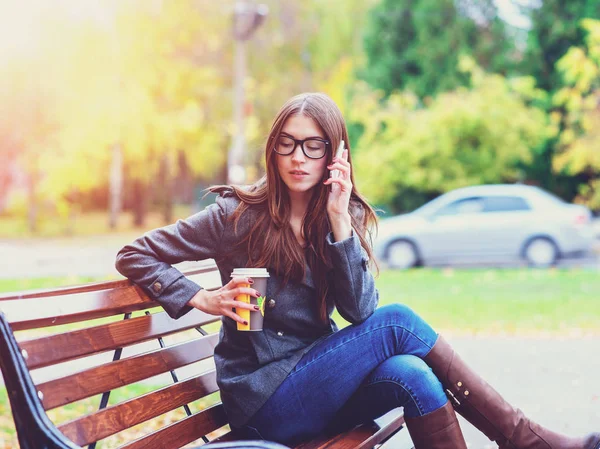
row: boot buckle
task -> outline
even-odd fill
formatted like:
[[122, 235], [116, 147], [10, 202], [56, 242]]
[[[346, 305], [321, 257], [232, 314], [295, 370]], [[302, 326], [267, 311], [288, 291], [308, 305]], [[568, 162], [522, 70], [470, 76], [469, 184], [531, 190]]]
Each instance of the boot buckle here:
[[445, 389], [447, 397], [451, 400], [450, 401], [454, 407], [458, 407], [462, 404], [460, 402], [452, 392], [450, 389]]

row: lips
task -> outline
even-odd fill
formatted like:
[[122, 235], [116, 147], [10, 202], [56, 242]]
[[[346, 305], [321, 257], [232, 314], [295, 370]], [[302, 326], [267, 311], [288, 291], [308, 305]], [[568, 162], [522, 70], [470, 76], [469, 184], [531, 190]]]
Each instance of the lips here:
[[293, 170], [288, 173], [295, 175], [308, 175], [308, 173], [301, 170]]

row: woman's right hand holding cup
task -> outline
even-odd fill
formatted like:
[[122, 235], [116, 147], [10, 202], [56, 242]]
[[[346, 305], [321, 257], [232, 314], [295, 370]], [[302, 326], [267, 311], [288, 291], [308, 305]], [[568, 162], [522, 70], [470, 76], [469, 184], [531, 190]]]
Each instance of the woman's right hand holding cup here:
[[259, 307], [234, 299], [239, 295], [245, 294], [256, 297], [261, 296], [259, 292], [250, 287], [253, 283], [252, 278], [241, 278], [232, 278], [229, 283], [216, 290], [211, 291], [204, 289], [200, 290], [187, 304], [204, 312], [213, 315], [221, 315], [226, 316], [242, 324], [247, 324], [245, 320], [232, 310], [246, 309], [252, 311], [258, 311]]

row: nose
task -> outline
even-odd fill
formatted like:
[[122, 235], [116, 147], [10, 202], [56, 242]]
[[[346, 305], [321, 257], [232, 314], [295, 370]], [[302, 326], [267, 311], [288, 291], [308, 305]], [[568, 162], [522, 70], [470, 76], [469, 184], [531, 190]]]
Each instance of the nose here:
[[295, 162], [304, 162], [306, 158], [302, 150], [301, 145], [299, 143], [295, 145], [294, 150], [292, 153], [292, 161]]

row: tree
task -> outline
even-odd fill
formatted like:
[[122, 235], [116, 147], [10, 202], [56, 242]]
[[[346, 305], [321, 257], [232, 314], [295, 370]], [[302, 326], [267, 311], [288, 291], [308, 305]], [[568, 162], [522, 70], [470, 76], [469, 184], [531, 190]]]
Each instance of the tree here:
[[[89, 191], [100, 186], [106, 186], [123, 175], [136, 198], [132, 202], [135, 224], [142, 225], [149, 195], [144, 191], [160, 177], [161, 188], [157, 189], [166, 220], [170, 220], [172, 213], [172, 186], [176, 178], [179, 159], [183, 153], [188, 168], [197, 176], [212, 176], [225, 161], [223, 149], [226, 138], [226, 121], [221, 104], [224, 87], [221, 74], [215, 65], [203, 61], [205, 40], [197, 38], [200, 31], [219, 41], [215, 29], [219, 23], [202, 14], [193, 1], [164, 2], [160, 4], [130, 0], [116, 4], [112, 23], [108, 26], [92, 24], [73, 30], [74, 37], [65, 43], [70, 60], [79, 62], [60, 80], [70, 88], [62, 92], [60, 140], [59, 150], [64, 156], [60, 163], [49, 166], [48, 182], [58, 199], [74, 190]], [[113, 201], [119, 201], [120, 193], [116, 188]], [[81, 169], [86, 165], [96, 167], [93, 171]], [[113, 213], [109, 223], [116, 225], [116, 217]]]
[[[544, 0], [539, 7], [530, 8], [531, 26], [523, 59], [519, 69], [522, 74], [533, 76], [538, 87], [550, 93], [548, 100], [541, 105], [551, 117], [563, 117], [566, 111], [555, 102], [550, 101], [554, 94], [564, 87], [562, 75], [556, 65], [558, 60], [564, 56], [571, 47], [584, 45], [585, 30], [580, 26], [582, 18], [600, 18], [600, 4], [595, 0]], [[562, 170], [558, 171], [553, 168], [554, 160], [559, 149], [564, 122], [557, 120], [558, 131], [535, 152], [533, 160], [523, 168], [529, 179], [569, 200], [576, 196], [581, 183], [586, 183], [585, 176], [568, 174]]]
[[540, 145], [553, 131], [543, 110], [525, 105], [527, 100], [544, 94], [533, 88], [533, 79], [506, 79], [499, 75], [487, 74], [469, 58], [461, 58], [460, 69], [469, 78], [474, 88], [470, 90], [460, 87], [452, 91], [438, 95], [427, 107], [421, 107], [417, 97], [406, 93], [395, 93], [382, 103], [383, 94], [373, 95], [367, 91], [355, 98], [353, 121], [362, 122], [364, 131], [358, 143], [359, 151], [354, 166], [365, 194], [374, 202], [404, 211], [415, 206], [404, 194], [415, 192], [431, 195], [468, 185], [520, 180], [522, 176], [517, 167], [519, 162], [529, 162], [533, 149]]
[[584, 45], [585, 32], [580, 25], [581, 20], [585, 18], [600, 19], [600, 3], [596, 0], [543, 0], [540, 7], [531, 10], [530, 14], [532, 23], [532, 27], [528, 34], [528, 39], [521, 72], [534, 77], [538, 87], [550, 92], [555, 92], [563, 86], [562, 76], [556, 65], [557, 61], [564, 56], [571, 47]]
[[[269, 17], [248, 44], [249, 65], [246, 95], [248, 113], [246, 135], [248, 144], [247, 151], [247, 161], [249, 167], [249, 178], [254, 179], [264, 170], [263, 161], [264, 138], [268, 133], [275, 113], [281, 104], [293, 95], [309, 91], [324, 91], [334, 98], [343, 112], [347, 111], [347, 89], [354, 81], [354, 72], [363, 62], [362, 33], [367, 11], [378, 0], [308, 0], [301, 2], [293, 0], [264, 0], [269, 6]], [[231, 62], [225, 59], [224, 65], [231, 68]], [[224, 55], [231, 54], [229, 50]]]
[[555, 121], [563, 123], [564, 130], [560, 136], [557, 152], [553, 160], [553, 168], [559, 173], [583, 176], [586, 182], [580, 183], [577, 201], [596, 209], [600, 209], [600, 50], [600, 20], [585, 19], [582, 23], [582, 27], [587, 33], [583, 47], [571, 47], [566, 54], [559, 60], [556, 66], [565, 86], [554, 95], [554, 104], [566, 112], [561, 116], [556, 112], [554, 116]]
[[[22, 206], [27, 209], [29, 230], [36, 233], [38, 225], [40, 206], [49, 196], [42, 187], [44, 156], [55, 147], [59, 123], [56, 117], [56, 113], [59, 97], [53, 87], [61, 70], [59, 66], [48, 64], [49, 60], [48, 54], [57, 49], [57, 43], [48, 37], [49, 28], [56, 23], [49, 21], [48, 27], [34, 30], [31, 35], [38, 38], [23, 43], [23, 37], [16, 32], [11, 42], [14, 46], [7, 51], [6, 57], [0, 58], [0, 69], [4, 76], [0, 90], [2, 123], [0, 127], [0, 133], [3, 139], [0, 145], [0, 156], [7, 157], [3, 161], [3, 169], [17, 167], [24, 175], [27, 185], [27, 204]], [[41, 16], [50, 10], [40, 6], [40, 10], [30, 11], [35, 16]], [[22, 18], [15, 14], [12, 18], [18, 22]]]
[[451, 90], [468, 82], [468, 77], [457, 69], [460, 55], [471, 55], [486, 71], [506, 73], [510, 70], [514, 44], [506, 32], [506, 25], [497, 17], [496, 8], [491, 0], [475, 2], [464, 0], [383, 0], [370, 11], [364, 40], [368, 63], [359, 75], [370, 84], [388, 95], [395, 90], [410, 90], [420, 98]]

